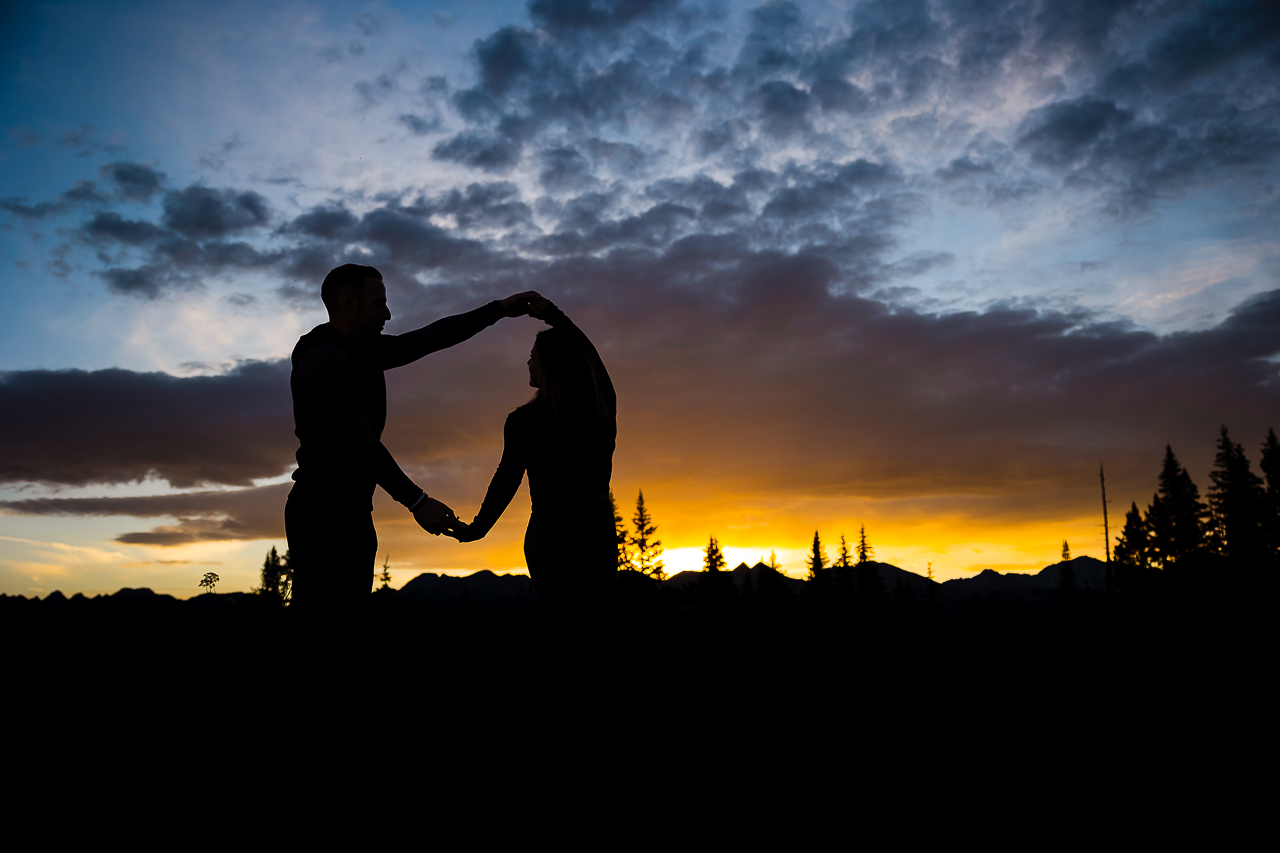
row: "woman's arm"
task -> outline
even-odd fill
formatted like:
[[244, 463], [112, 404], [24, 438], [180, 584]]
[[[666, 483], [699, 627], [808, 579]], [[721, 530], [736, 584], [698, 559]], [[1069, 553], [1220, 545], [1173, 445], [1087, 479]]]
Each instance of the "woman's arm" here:
[[481, 508], [475, 518], [458, 536], [459, 541], [466, 542], [479, 540], [487, 534], [511, 502], [522, 481], [526, 467], [525, 442], [518, 421], [517, 414], [513, 412], [507, 419], [504, 428], [504, 450], [501, 460], [489, 486]]

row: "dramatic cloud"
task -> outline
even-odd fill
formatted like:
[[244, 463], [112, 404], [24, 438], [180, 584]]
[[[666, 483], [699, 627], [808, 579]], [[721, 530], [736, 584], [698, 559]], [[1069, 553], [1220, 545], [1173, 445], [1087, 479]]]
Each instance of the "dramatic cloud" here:
[[139, 373], [123, 370], [16, 371], [0, 374], [0, 482], [33, 482], [68, 485], [131, 482], [155, 476], [181, 488], [207, 483], [248, 485], [252, 480], [280, 475], [287, 470], [297, 443], [292, 434], [287, 362], [248, 362], [223, 375], [180, 378], [160, 373]]
[[[452, 92], [443, 77], [425, 78], [415, 96], [420, 110], [391, 117], [427, 143], [431, 156], [475, 171], [536, 178], [537, 192], [527, 180], [383, 194], [371, 201], [335, 196], [268, 232], [273, 208], [256, 190], [193, 185], [164, 192], [159, 222], [103, 209], [81, 227], [87, 242], [132, 247], [144, 253], [132, 263], [112, 255], [98, 275], [115, 292], [152, 299], [242, 270], [266, 270], [291, 283], [309, 283], [334, 264], [361, 258], [405, 277], [438, 275], [468, 280], [535, 272], [546, 257], [585, 256], [633, 247], [672, 248], [679, 241], [731, 234], [757, 249], [821, 255], [838, 267], [834, 287], [864, 288], [938, 196], [996, 205], [1063, 188], [1096, 194], [1099, 209], [1124, 217], [1204, 184], [1273, 173], [1280, 146], [1280, 24], [1268, 5], [1067, 4], [858, 2], [843, 21], [819, 20], [794, 3], [774, 0], [751, 11], [738, 44], [723, 38], [723, 15], [689, 3], [540, 0], [528, 7], [537, 29], [503, 26], [472, 45], [476, 84]], [[147, 200], [162, 191], [163, 174], [141, 163], [114, 162], [100, 170], [124, 201]], [[86, 202], [110, 206], [90, 182], [51, 202], [8, 198], [0, 206], [20, 217], [42, 219]], [[361, 88], [369, 105], [399, 89], [400, 64]], [[485, 187], [503, 188], [501, 200], [484, 197]]]
[[[346, 260], [376, 265], [386, 275], [396, 327], [409, 328], [532, 287], [560, 302], [598, 342], [621, 393], [617, 479], [724, 495], [929, 499], [1000, 495], [1025, 514], [1058, 512], [1092, 484], [1102, 458], [1119, 488], [1147, 489], [1161, 447], [1206, 448], [1221, 421], [1248, 443], [1280, 421], [1280, 277], [1252, 283], [1203, 324], [1164, 335], [1125, 319], [1138, 307], [1182, 298], [1182, 285], [1132, 297], [1118, 271], [1090, 302], [1072, 287], [1047, 294], [1031, 278], [1002, 289], [998, 263], [1039, 262], [1037, 240], [1051, 227], [1115, 231], [1117, 243], [1199, 192], [1218, 191], [1265, 222], [1280, 200], [1280, 13], [1269, 3], [871, 1], [836, 10], [775, 0], [748, 10], [663, 0], [533, 0], [525, 25], [503, 22], [471, 44], [466, 75], [415, 77], [402, 60], [339, 79], [373, 146], [402, 144], [412, 181], [355, 165], [287, 193], [246, 169], [217, 188], [119, 160], [64, 193], [0, 201], [17, 222], [68, 221], [67, 235], [106, 289], [156, 304], [210, 287], [243, 308], [291, 294], [281, 311], [313, 304], [324, 273]], [[71, 485], [163, 478], [175, 486], [244, 485], [286, 471], [294, 451], [285, 362], [249, 362], [221, 376], [189, 378], [121, 371], [16, 371], [0, 379], [0, 481]], [[387, 444], [414, 477], [476, 502], [498, 457], [503, 415], [528, 396], [522, 366], [536, 323], [506, 321], [473, 341], [391, 374]], [[152, 545], [279, 535], [279, 487], [159, 498], [9, 502], [7, 512], [176, 517], [178, 524], [120, 539]], [[361, 17], [325, 56], [347, 70], [390, 31], [381, 19]], [[1234, 287], [1234, 273], [1213, 271], [1215, 286]], [[990, 250], [965, 260], [971, 240]], [[1099, 266], [1086, 252], [1071, 269]], [[1255, 243], [1274, 239], [1258, 224]]]
[[284, 484], [233, 491], [205, 491], [175, 495], [126, 498], [37, 499], [0, 502], [0, 510], [24, 515], [65, 516], [123, 516], [137, 518], [169, 517], [178, 519], [178, 524], [158, 527], [146, 532], [124, 533], [115, 540], [127, 544], [170, 546], [189, 544], [193, 542], [275, 538], [283, 537], [283, 508], [290, 485]]
[[164, 225], [180, 234], [193, 239], [217, 238], [266, 224], [269, 218], [268, 202], [260, 194], [250, 191], [216, 190], [200, 186], [192, 186], [168, 193], [164, 200]]
[[[1095, 466], [1099, 457], [1127, 456], [1154, 434], [1185, 449], [1225, 420], [1240, 435], [1261, 435], [1280, 415], [1280, 290], [1252, 300], [1214, 330], [1162, 336], [1070, 315], [1001, 308], [980, 314], [929, 315], [887, 309], [872, 300], [828, 292], [831, 266], [820, 259], [744, 253], [726, 268], [723, 248], [709, 258], [633, 254], [612, 262], [548, 268], [535, 284], [551, 292], [558, 278], [578, 283], [561, 301], [597, 339], [621, 393], [619, 477], [662, 482], [712, 482], [731, 491], [919, 497], [951, 493], [1035, 492]], [[122, 371], [10, 373], [0, 387], [5, 416], [0, 474], [7, 480], [75, 484], [128, 481], [156, 475], [182, 487], [204, 482], [240, 484], [283, 471], [293, 451], [283, 364], [250, 364], [221, 376], [183, 379]], [[502, 415], [523, 399], [519, 360], [535, 327], [524, 321], [509, 322], [454, 350], [390, 374], [391, 416], [385, 441], [409, 471], [465, 500], [477, 500], [497, 456]], [[260, 536], [274, 522], [251, 514], [282, 495], [248, 489], [243, 512], [232, 492], [171, 497], [26, 501], [5, 505], [10, 512], [174, 516], [183, 523], [126, 540], [165, 543]], [[703, 267], [698, 291], [670, 285], [665, 266]], [[1124, 461], [1113, 474], [1120, 481], [1150, 479], [1150, 467]], [[94, 411], [95, 429], [86, 435], [77, 412]], [[609, 301], [599, 299], [604, 279], [614, 284]], [[683, 322], [664, 323], [674, 310]]]

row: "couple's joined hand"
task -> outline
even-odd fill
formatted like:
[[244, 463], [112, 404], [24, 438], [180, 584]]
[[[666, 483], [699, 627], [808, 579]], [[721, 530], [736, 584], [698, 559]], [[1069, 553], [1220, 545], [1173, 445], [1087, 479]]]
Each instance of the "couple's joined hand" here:
[[452, 509], [445, 504], [427, 496], [413, 512], [413, 515], [418, 524], [427, 532], [436, 535], [449, 531], [453, 524], [460, 524]]
[[440, 501], [427, 497], [413, 513], [414, 518], [423, 529], [434, 535], [446, 534], [462, 542], [476, 541], [481, 537], [473, 535], [469, 526], [456, 517], [452, 509]]
[[551, 302], [535, 291], [527, 291], [513, 295], [501, 300], [501, 304], [507, 317], [514, 317], [528, 315], [540, 319]]

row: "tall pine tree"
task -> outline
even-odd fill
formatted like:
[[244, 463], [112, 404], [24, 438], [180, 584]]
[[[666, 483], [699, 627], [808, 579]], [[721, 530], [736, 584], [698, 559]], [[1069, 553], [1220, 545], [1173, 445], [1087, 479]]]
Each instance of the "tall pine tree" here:
[[1147, 517], [1153, 547], [1159, 558], [1160, 567], [1166, 569], [1180, 562], [1204, 553], [1209, 544], [1208, 507], [1200, 500], [1199, 491], [1186, 470], [1179, 463], [1171, 448], [1168, 444], [1159, 479], [1158, 501], [1154, 500]]
[[857, 560], [858, 564], [865, 563], [874, 558], [874, 549], [868, 542], [865, 531], [865, 525], [860, 526], [859, 540], [856, 549]]
[[882, 577], [874, 562], [874, 550], [867, 538], [864, 525], [860, 526], [859, 539], [855, 551], [857, 558], [857, 595], [864, 606], [875, 605], [885, 597], [886, 591]]
[[842, 533], [840, 537], [840, 547], [833, 568], [835, 576], [835, 588], [839, 596], [847, 599], [856, 593], [856, 578], [853, 569], [853, 557], [848, 547], [845, 535]]
[[635, 533], [628, 537], [628, 542], [634, 549], [634, 564], [637, 570], [644, 574], [659, 580], [666, 580], [665, 567], [660, 558], [663, 552], [661, 540], [653, 538], [657, 528], [645, 506], [642, 490], [638, 493], [636, 513], [633, 517]]
[[819, 533], [815, 529], [811, 552], [806, 561], [806, 566], [809, 571], [808, 579], [813, 580], [822, 576], [828, 565], [828, 559], [825, 553], [825, 549], [820, 542]]
[[273, 546], [267, 554], [260, 574], [260, 586], [252, 588], [252, 592], [271, 598], [282, 605], [288, 605], [291, 598], [293, 573], [290, 560], [291, 552], [287, 551], [282, 557]]
[[1149, 529], [1134, 501], [1125, 517], [1125, 523], [1114, 548], [1114, 561], [1119, 568], [1121, 577], [1129, 577], [1135, 572], [1141, 572], [1151, 567], [1150, 543]]
[[842, 532], [840, 539], [840, 546], [835, 564], [835, 568], [848, 569], [852, 564], [852, 556], [849, 550], [845, 536]]
[[282, 561], [276, 549], [273, 545], [267, 554], [262, 567], [260, 577], [260, 586], [252, 590], [258, 594], [277, 601], [284, 602], [280, 590], [282, 570]]
[[710, 536], [709, 543], [704, 552], [704, 569], [709, 572], [721, 572], [725, 570], [726, 564], [720, 545], [714, 536]]
[[1212, 482], [1209, 492], [1209, 502], [1218, 545], [1222, 553], [1237, 570], [1258, 569], [1264, 558], [1264, 512], [1266, 497], [1263, 481], [1253, 471], [1241, 445], [1232, 442], [1224, 424], [1221, 428], [1214, 468], [1210, 475]]

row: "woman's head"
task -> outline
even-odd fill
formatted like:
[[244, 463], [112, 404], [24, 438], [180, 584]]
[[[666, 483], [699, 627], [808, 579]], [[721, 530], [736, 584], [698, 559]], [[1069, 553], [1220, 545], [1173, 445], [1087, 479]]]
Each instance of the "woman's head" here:
[[594, 432], [609, 421], [608, 411], [601, 394], [595, 363], [586, 346], [574, 332], [563, 329], [552, 328], [541, 331], [536, 337], [529, 361], [530, 385], [539, 389], [537, 396], [544, 399], [550, 406], [554, 420], [561, 433], [578, 433], [589, 430]]

